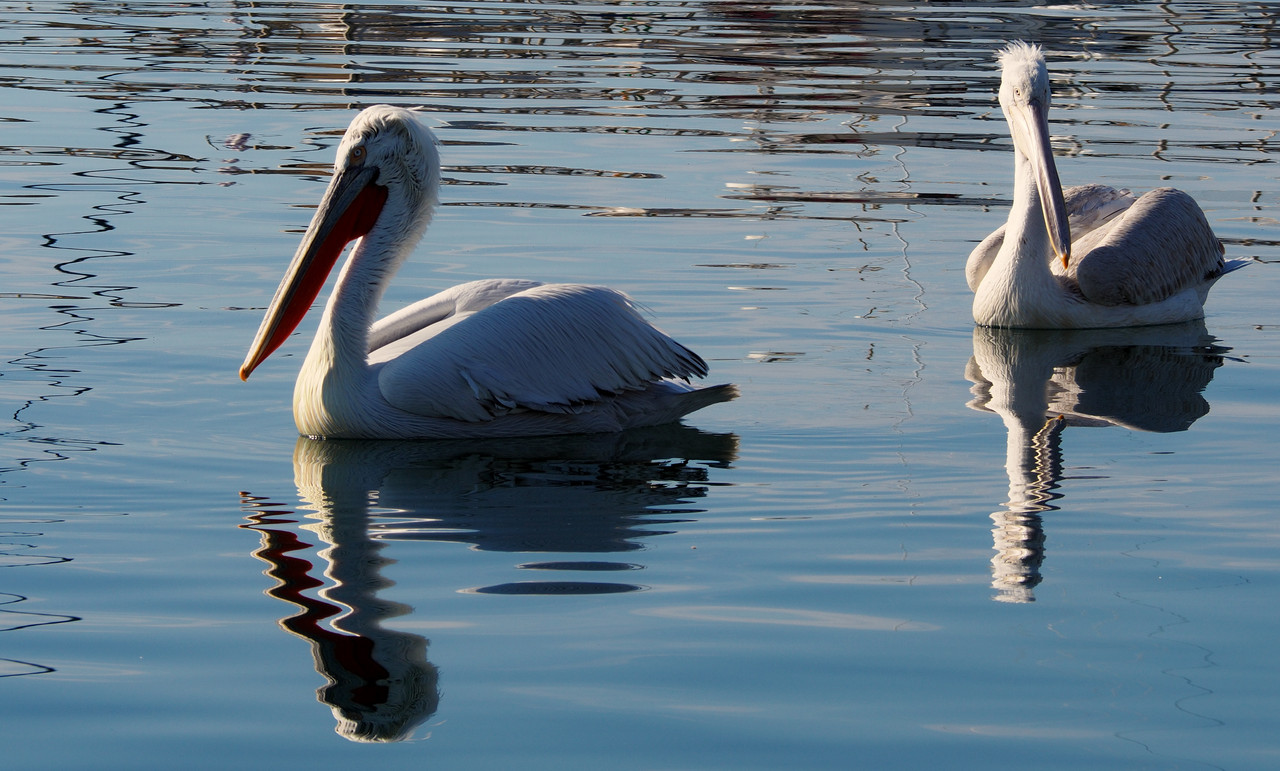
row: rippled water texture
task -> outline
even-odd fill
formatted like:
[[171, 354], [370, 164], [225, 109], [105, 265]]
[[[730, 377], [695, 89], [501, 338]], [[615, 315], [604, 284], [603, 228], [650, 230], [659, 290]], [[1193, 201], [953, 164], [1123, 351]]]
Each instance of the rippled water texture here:
[[[332, 768], [744, 769], [811, 768], [1263, 769], [1280, 762], [1273, 641], [1280, 635], [1280, 527], [1275, 520], [1277, 325], [1277, 17], [1272, 3], [594, 3], [498, 1], [459, 4], [259, 2], [0, 2], [0, 407], [0, 754], [8, 768]], [[289, 395], [315, 319], [243, 384], [235, 371], [327, 179], [335, 145], [356, 110], [378, 101], [420, 107], [443, 141], [444, 202], [426, 239], [387, 293], [389, 309], [474, 277], [519, 277], [607, 284], [627, 291], [743, 394], [672, 427], [620, 435], [480, 443], [320, 442], [296, 438]], [[1063, 182], [1182, 188], [1198, 199], [1230, 255], [1254, 261], [1213, 289], [1204, 323], [1113, 332], [1001, 333], [973, 329], [963, 259], [1006, 215], [1012, 186], [1010, 142], [996, 100], [995, 49], [1013, 38], [1044, 43], [1053, 75], [1052, 131]]]

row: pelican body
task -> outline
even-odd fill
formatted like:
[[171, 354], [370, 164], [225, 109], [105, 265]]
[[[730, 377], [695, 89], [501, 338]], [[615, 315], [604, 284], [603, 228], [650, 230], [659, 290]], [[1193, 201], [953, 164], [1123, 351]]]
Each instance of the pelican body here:
[[1247, 264], [1244, 260], [1223, 261], [1224, 250], [1195, 201], [1184, 192], [1163, 187], [1136, 198], [1126, 191], [1097, 184], [1062, 189], [1052, 152], [1047, 120], [1050, 97], [1049, 77], [1041, 48], [1016, 41], [1001, 51], [1002, 79], [999, 98], [1015, 147], [1014, 199], [1007, 223], [976, 246], [965, 267], [968, 284], [975, 293], [973, 312], [976, 323], [987, 326], [1060, 329], [1138, 326], [1181, 322], [1201, 318], [1209, 288], [1224, 274]]
[[340, 273], [296, 382], [292, 407], [300, 434], [319, 438], [464, 438], [593, 433], [674, 422], [686, 413], [735, 396], [733, 386], [694, 388], [686, 379], [707, 374], [705, 361], [648, 323], [624, 294], [603, 287], [506, 279], [465, 282], [374, 322], [375, 313], [387, 283], [424, 234], [437, 204], [440, 168], [436, 136], [408, 110], [380, 104], [357, 114], [339, 145], [333, 178], [273, 299], [239, 373], [242, 380], [284, 343], [310, 308], [348, 242], [357, 242]]

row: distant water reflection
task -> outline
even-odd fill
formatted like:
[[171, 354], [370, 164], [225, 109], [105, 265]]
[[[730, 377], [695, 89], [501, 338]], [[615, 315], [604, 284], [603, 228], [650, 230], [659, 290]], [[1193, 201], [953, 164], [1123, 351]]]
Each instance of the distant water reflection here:
[[1208, 333], [1202, 320], [1185, 324], [1127, 329], [1050, 331], [974, 328], [973, 351], [965, 376], [973, 383], [971, 409], [997, 413], [1008, 431], [1006, 460], [1009, 488], [1005, 510], [992, 513], [995, 556], [992, 560], [993, 585], [1001, 602], [1032, 602], [1046, 553], [1042, 513], [1057, 510], [1063, 473], [1061, 437], [1066, 426], [1117, 426], [1139, 431], [1172, 432], [1185, 430], [1210, 410], [1203, 392], [1228, 352]]
[[[411, 607], [378, 596], [393, 584], [380, 573], [391, 560], [381, 555], [388, 541], [438, 541], [467, 543], [486, 551], [578, 553], [611, 553], [639, 549], [636, 539], [665, 533], [660, 526], [688, 520], [696, 511], [682, 505], [705, 494], [710, 468], [726, 468], [737, 455], [737, 437], [674, 425], [617, 434], [477, 442], [320, 441], [299, 437], [294, 454], [295, 484], [311, 524], [303, 526], [329, 545], [318, 553], [328, 564], [321, 570], [296, 554], [311, 547], [294, 528], [299, 521], [277, 504], [242, 493], [249, 523], [240, 526], [258, 532], [262, 542], [253, 555], [270, 565], [267, 574], [278, 582], [267, 593], [301, 609], [281, 621], [282, 627], [310, 642], [317, 669], [329, 682], [317, 694], [334, 711], [338, 733], [354, 741], [398, 741], [407, 737], [438, 708], [437, 668], [427, 659], [428, 641], [419, 635], [385, 628], [382, 622], [414, 612]], [[467, 590], [479, 594], [591, 594], [635, 591], [644, 587], [618, 581], [530, 580]], [[642, 568], [634, 563], [592, 559], [525, 562], [518, 569], [606, 575]]]

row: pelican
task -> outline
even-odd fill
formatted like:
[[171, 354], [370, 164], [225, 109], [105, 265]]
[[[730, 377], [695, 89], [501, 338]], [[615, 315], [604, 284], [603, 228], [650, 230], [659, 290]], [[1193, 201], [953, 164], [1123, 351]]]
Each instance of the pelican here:
[[707, 375], [704, 360], [648, 323], [625, 294], [603, 287], [506, 279], [475, 281], [455, 286], [374, 322], [375, 312], [388, 282], [425, 232], [437, 202], [440, 168], [436, 136], [409, 110], [380, 104], [357, 114], [339, 145], [332, 179], [271, 303], [239, 372], [242, 381], [289, 337], [313, 303], [347, 243], [358, 241], [342, 268], [296, 382], [292, 409], [300, 434], [320, 438], [476, 438], [608, 432], [677, 421], [683, 414], [736, 396], [733, 385], [694, 388], [687, 378]]
[[1163, 187], [1136, 198], [1127, 191], [1096, 184], [1062, 189], [1051, 149], [1047, 119], [1050, 96], [1049, 77], [1041, 47], [1014, 41], [997, 55], [1003, 69], [999, 100], [1010, 129], [1015, 151], [1014, 201], [1007, 223], [982, 241], [969, 256], [965, 276], [974, 295], [974, 321], [983, 326], [1063, 329], [1138, 326], [1181, 322], [1201, 318], [1207, 293], [1219, 277], [1246, 264], [1245, 260], [1224, 261], [1222, 244], [1214, 235], [1200, 207], [1185, 192]]

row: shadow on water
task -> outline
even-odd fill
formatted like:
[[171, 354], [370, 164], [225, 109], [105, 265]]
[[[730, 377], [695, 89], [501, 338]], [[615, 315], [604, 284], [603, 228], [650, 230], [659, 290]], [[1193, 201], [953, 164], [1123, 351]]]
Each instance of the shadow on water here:
[[[707, 494], [711, 469], [727, 468], [737, 454], [737, 437], [675, 425], [612, 434], [471, 442], [320, 441], [300, 437], [294, 453], [295, 482], [308, 525], [277, 504], [242, 492], [248, 523], [240, 526], [257, 532], [262, 542], [253, 555], [270, 565], [267, 574], [278, 582], [266, 593], [301, 609], [280, 621], [284, 629], [310, 642], [317, 670], [329, 681], [317, 694], [333, 710], [340, 735], [355, 741], [398, 741], [436, 712], [439, 699], [436, 668], [427, 658], [428, 641], [418, 635], [384, 628], [384, 621], [414, 613], [410, 606], [378, 596], [393, 583], [380, 575], [383, 567], [395, 561], [381, 554], [391, 541], [463, 542], [483, 551], [573, 554], [614, 554], [641, 549], [636, 540], [672, 532], [664, 527], [687, 521], [700, 512], [687, 504]], [[643, 586], [615, 581], [529, 580], [465, 590], [480, 594], [527, 595], [576, 595], [637, 591]], [[519, 570], [613, 575], [643, 568], [635, 563], [601, 559], [521, 562]], [[328, 564], [319, 569], [298, 553], [311, 548], [299, 530], [308, 530], [327, 545], [317, 554]]]
[[964, 375], [973, 383], [971, 409], [999, 414], [1008, 432], [1005, 465], [1009, 480], [1008, 500], [1003, 510], [992, 513], [995, 556], [992, 560], [993, 587], [1002, 602], [1033, 602], [1045, 555], [1044, 513], [1059, 510], [1064, 477], [1061, 438], [1067, 427], [1116, 427], [1159, 433], [1184, 431], [1210, 411], [1203, 392], [1230, 349], [1219, 345], [1201, 320], [1185, 324], [1124, 329], [1051, 331], [974, 328], [973, 353]]

